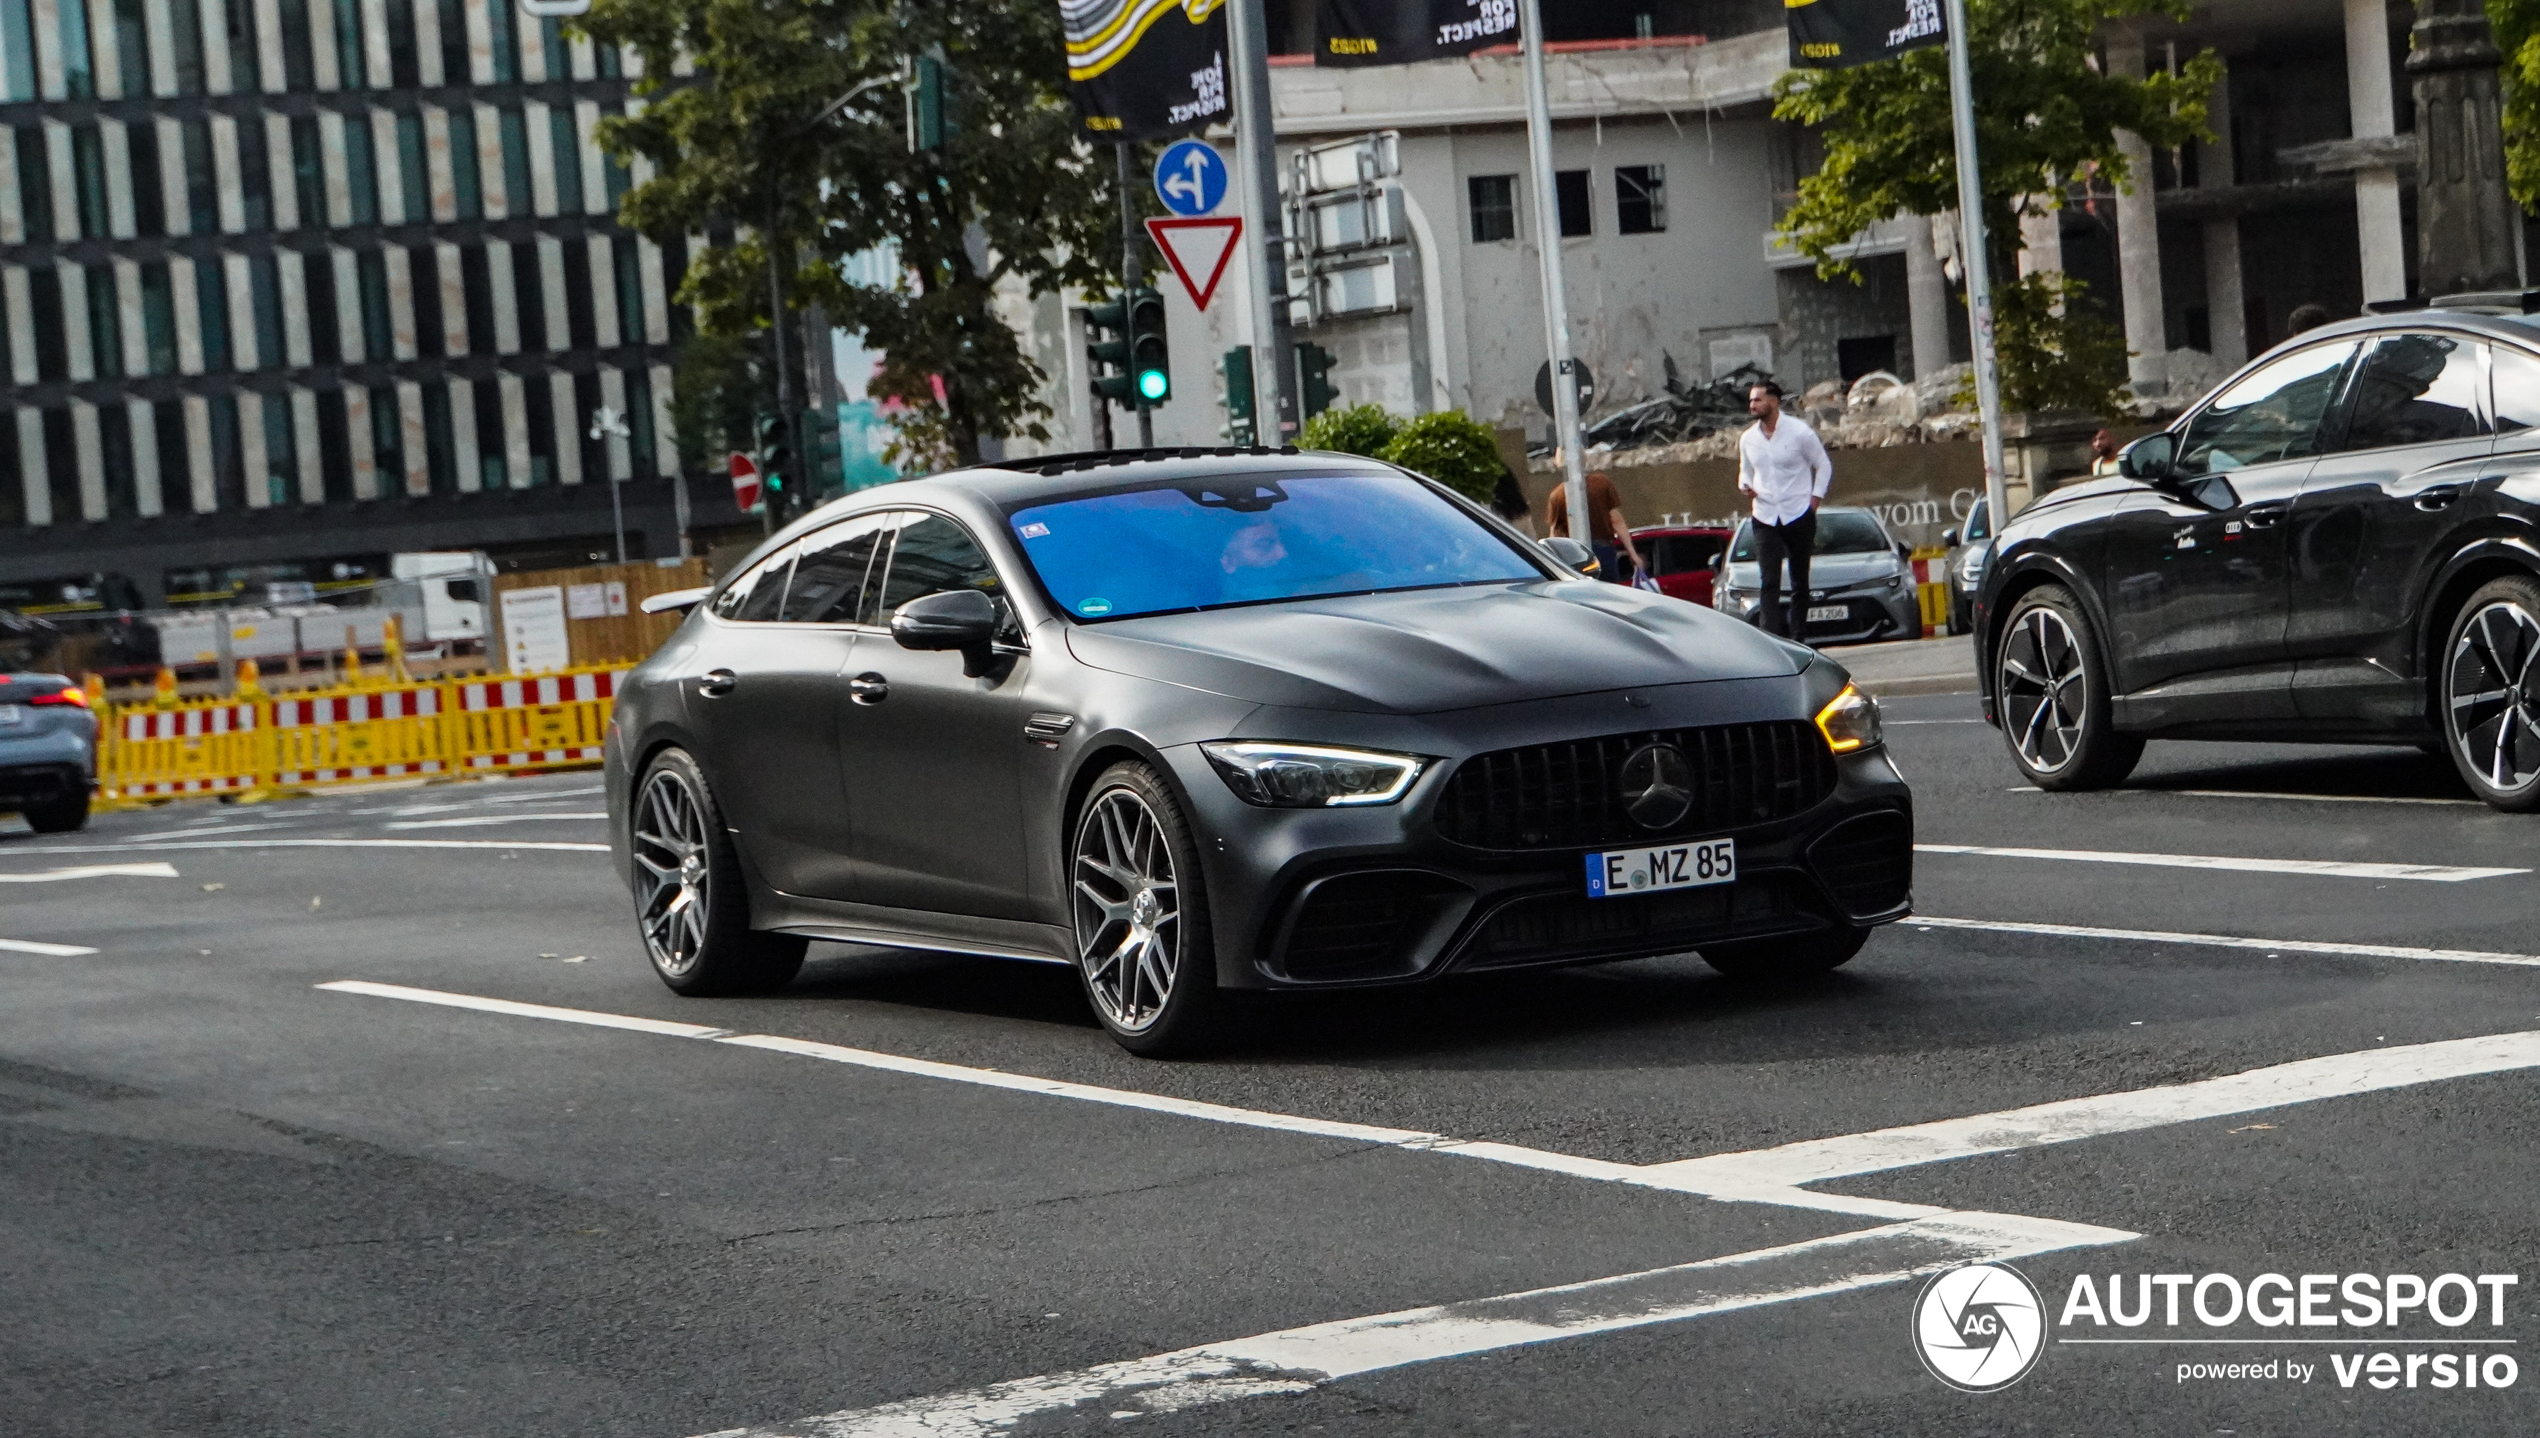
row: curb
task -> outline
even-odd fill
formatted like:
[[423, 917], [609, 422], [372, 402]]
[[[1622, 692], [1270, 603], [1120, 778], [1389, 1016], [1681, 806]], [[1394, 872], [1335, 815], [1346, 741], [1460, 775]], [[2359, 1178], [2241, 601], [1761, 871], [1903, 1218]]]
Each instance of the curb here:
[[1875, 698], [1894, 698], [1957, 694], [1975, 695], [1978, 691], [1976, 678], [1972, 675], [1904, 677], [1892, 679], [1865, 679], [1855, 675], [1852, 681], [1857, 688]]

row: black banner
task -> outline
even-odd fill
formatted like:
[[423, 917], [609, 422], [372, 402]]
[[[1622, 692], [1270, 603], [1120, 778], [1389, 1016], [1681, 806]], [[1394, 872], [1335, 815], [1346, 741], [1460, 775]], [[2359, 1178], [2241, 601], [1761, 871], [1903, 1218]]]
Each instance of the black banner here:
[[1794, 68], [1841, 69], [1893, 58], [1910, 50], [1947, 43], [1942, 0], [1785, 0], [1791, 63]]
[[1191, 134], [1214, 122], [1230, 120], [1224, 0], [1087, 0], [1064, 6], [1066, 55], [1072, 95], [1088, 140], [1137, 141]]
[[1520, 38], [1517, 0], [1318, 0], [1315, 64], [1328, 67], [1359, 67], [1402, 64], [1464, 55], [1486, 47], [1516, 44]]

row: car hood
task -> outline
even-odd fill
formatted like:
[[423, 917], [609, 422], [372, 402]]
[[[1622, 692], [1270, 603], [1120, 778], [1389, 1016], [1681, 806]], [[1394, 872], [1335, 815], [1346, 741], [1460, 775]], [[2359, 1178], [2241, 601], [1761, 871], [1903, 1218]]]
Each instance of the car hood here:
[[1805, 657], [1751, 627], [1686, 602], [1609, 583], [1546, 581], [1305, 600], [1069, 627], [1066, 639], [1075, 658], [1089, 666], [1276, 706], [1413, 714], [1652, 685], [1789, 675], [1798, 672]]
[[[1898, 571], [1899, 562], [1892, 553], [1882, 552], [1815, 556], [1810, 563], [1809, 577], [1811, 589], [1831, 589], [1889, 576]], [[1760, 563], [1750, 562], [1733, 562], [1730, 568], [1730, 585], [1742, 589], [1760, 588]]]

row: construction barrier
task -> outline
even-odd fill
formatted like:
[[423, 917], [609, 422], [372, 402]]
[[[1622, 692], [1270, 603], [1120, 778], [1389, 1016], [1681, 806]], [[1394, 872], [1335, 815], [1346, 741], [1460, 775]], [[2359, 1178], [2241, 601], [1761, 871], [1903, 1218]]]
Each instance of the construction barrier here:
[[430, 682], [386, 680], [278, 696], [136, 706], [109, 712], [100, 727], [99, 798], [107, 806], [197, 795], [233, 794], [462, 773], [536, 772], [598, 764], [617, 682], [629, 666], [615, 665], [510, 679], [480, 678]]
[[1953, 607], [1947, 560], [1948, 550], [1943, 547], [1915, 551], [1911, 562], [1917, 586], [1917, 596], [1923, 624], [1923, 637], [1929, 638], [1949, 634]]

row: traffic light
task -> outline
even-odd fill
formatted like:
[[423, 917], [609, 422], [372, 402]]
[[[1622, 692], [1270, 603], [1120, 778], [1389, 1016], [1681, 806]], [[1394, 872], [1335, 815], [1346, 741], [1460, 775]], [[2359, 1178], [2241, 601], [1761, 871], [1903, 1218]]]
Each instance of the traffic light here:
[[805, 492], [816, 495], [844, 485], [843, 439], [837, 415], [818, 406], [803, 411], [803, 430], [807, 460], [805, 468]]
[[759, 449], [757, 460], [763, 492], [772, 511], [781, 508], [782, 497], [796, 477], [796, 467], [786, 424], [782, 417], [763, 417], [759, 423]]
[[1092, 389], [1102, 400], [1132, 408], [1136, 402], [1129, 374], [1131, 343], [1128, 330], [1129, 301], [1125, 298], [1087, 306], [1084, 311], [1088, 338], [1087, 355], [1095, 364]]
[[1130, 375], [1137, 408], [1152, 409], [1171, 399], [1171, 382], [1164, 299], [1154, 288], [1141, 287], [1128, 292], [1128, 325], [1130, 345]]
[[1295, 349], [1302, 377], [1301, 394], [1304, 418], [1310, 418], [1327, 410], [1339, 397], [1339, 392], [1329, 379], [1329, 372], [1336, 360], [1332, 352], [1310, 343], [1297, 343]]
[[958, 125], [951, 119], [946, 91], [953, 73], [941, 54], [940, 46], [915, 58], [913, 80], [909, 95], [909, 147], [912, 154], [940, 150], [951, 136], [958, 133]]
[[1250, 446], [1256, 444], [1255, 399], [1251, 350], [1240, 346], [1226, 351], [1222, 361], [1225, 384], [1225, 403], [1228, 419], [1228, 441], [1231, 446]]

